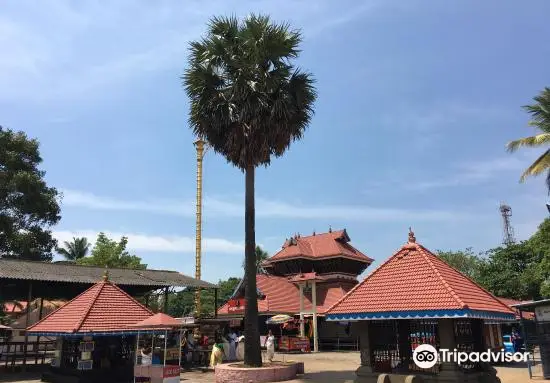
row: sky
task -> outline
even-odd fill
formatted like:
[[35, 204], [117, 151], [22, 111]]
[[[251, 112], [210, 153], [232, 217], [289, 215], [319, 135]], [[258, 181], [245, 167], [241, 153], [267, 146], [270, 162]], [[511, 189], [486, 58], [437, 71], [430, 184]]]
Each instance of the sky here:
[[[52, 230], [60, 242], [81, 235], [93, 241], [101, 230], [113, 238], [128, 236], [130, 249], [152, 268], [171, 269], [194, 275], [196, 160], [194, 138], [187, 122], [189, 105], [179, 79], [186, 67], [189, 42], [201, 37], [211, 16], [235, 14], [241, 18], [252, 12], [269, 14], [277, 21], [287, 21], [303, 32], [302, 53], [295, 64], [315, 75], [318, 94], [314, 117], [303, 139], [267, 168], [258, 168], [256, 179], [256, 239], [272, 256], [289, 236], [347, 228], [352, 244], [380, 264], [405, 243], [411, 226], [419, 242], [432, 250], [458, 250], [471, 247], [480, 252], [499, 245], [503, 238], [499, 204], [504, 201], [512, 207], [512, 223], [518, 240], [527, 239], [546, 216], [547, 195], [543, 177], [519, 184], [520, 172], [543, 151], [531, 149], [512, 154], [505, 151], [507, 141], [534, 133], [522, 108], [550, 82], [549, 2], [542, 0], [519, 1], [431, 0], [370, 0], [188, 1], [165, 0], [73, 1], [3, 0], [0, 15], [0, 124], [39, 139], [47, 183], [63, 192], [62, 219]], [[212, 281], [240, 275], [244, 249], [244, 175], [211, 150], [204, 157], [203, 280]]]

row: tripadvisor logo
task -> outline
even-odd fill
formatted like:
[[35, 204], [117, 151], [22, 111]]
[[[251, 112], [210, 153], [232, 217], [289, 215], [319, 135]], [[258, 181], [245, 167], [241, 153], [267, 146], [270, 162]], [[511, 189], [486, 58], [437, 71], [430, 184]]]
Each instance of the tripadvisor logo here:
[[413, 353], [413, 362], [420, 368], [427, 369], [432, 367], [437, 364], [438, 361], [443, 362], [453, 362], [459, 365], [465, 363], [488, 362], [527, 362], [529, 354], [527, 352], [523, 353], [516, 352], [516, 353], [505, 352], [503, 348], [500, 352], [494, 352], [489, 350], [484, 352], [463, 352], [456, 349], [452, 350], [446, 349], [440, 349], [439, 352], [432, 345], [426, 344], [418, 346]]

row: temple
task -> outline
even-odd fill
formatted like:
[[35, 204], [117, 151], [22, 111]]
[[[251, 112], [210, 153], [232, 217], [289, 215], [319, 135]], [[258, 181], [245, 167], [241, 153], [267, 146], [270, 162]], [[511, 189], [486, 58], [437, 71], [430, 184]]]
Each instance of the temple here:
[[326, 313], [328, 321], [357, 321], [352, 325], [360, 335], [361, 365], [357, 371], [357, 383], [378, 383], [380, 374], [387, 374], [389, 381], [403, 381], [412, 375], [421, 376], [423, 382], [478, 382], [497, 383], [496, 370], [486, 362], [461, 363], [436, 361], [431, 368], [421, 368], [413, 362], [413, 352], [417, 345], [429, 344], [438, 349], [482, 352], [488, 350], [483, 334], [484, 321], [507, 322], [515, 320], [515, 312], [503, 302], [454, 269], [417, 242], [411, 230], [407, 243], [330, 309]]
[[[299, 328], [295, 328], [295, 335], [308, 336], [313, 342], [313, 350], [319, 350], [319, 341], [328, 341], [337, 338], [342, 340], [342, 344], [352, 345], [355, 339], [349, 331], [349, 326], [326, 322], [324, 318], [326, 310], [338, 301], [358, 283], [358, 277], [374, 261], [350, 244], [351, 241], [346, 229], [304, 236], [296, 235], [285, 241], [281, 250], [262, 264], [265, 273], [256, 276], [259, 299], [258, 304], [260, 319], [260, 330], [263, 334], [267, 331], [266, 322], [267, 317], [278, 314], [286, 314], [299, 318]], [[219, 309], [218, 315], [242, 320], [244, 312], [244, 287], [241, 281], [230, 300]]]

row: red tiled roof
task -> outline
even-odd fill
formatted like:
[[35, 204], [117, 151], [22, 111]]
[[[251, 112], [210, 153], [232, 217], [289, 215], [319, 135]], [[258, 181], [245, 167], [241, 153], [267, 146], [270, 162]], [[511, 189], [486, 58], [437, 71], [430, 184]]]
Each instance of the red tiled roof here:
[[108, 281], [103, 281], [96, 284], [35, 324], [27, 329], [29, 332], [54, 333], [75, 333], [121, 331], [128, 330], [128, 326], [148, 318], [154, 314], [148, 309], [115, 285]]
[[182, 321], [174, 318], [166, 314], [162, 313], [158, 313], [148, 318], [136, 323], [129, 326], [129, 327], [134, 328], [165, 328], [182, 327]]
[[267, 265], [271, 262], [293, 258], [312, 258], [316, 259], [330, 257], [335, 257], [339, 256], [349, 258], [370, 264], [373, 260], [349, 244], [350, 239], [345, 230], [335, 231], [302, 237], [294, 237], [286, 241], [281, 250], [266, 261]]
[[[516, 314], [516, 319], [520, 320], [520, 313], [519, 309], [512, 307], [512, 305], [531, 302], [532, 301], [522, 301], [506, 298], [497, 297], [499, 300], [514, 310]], [[535, 314], [532, 312], [522, 312], [522, 318], [524, 319], [531, 320], [535, 319]]]
[[[258, 300], [258, 309], [260, 314], [274, 314], [279, 313], [296, 314], [300, 312], [299, 295], [299, 288], [285, 277], [261, 274], [256, 275], [258, 289], [265, 295], [265, 299]], [[317, 296], [317, 313], [322, 314], [344, 296], [353, 286], [353, 282], [324, 282], [316, 284]], [[311, 299], [311, 293], [306, 293], [304, 297], [304, 310], [310, 311], [312, 306]], [[223, 315], [230, 315], [227, 303], [219, 308], [218, 314]]]
[[5, 302], [4, 305], [4, 312], [7, 313], [21, 313], [25, 311], [27, 306], [27, 302], [23, 301], [18, 301], [17, 304], [14, 302]]
[[396, 253], [375, 270], [329, 310], [328, 314], [394, 312], [398, 311], [466, 309], [488, 311], [509, 314], [514, 313], [509, 307], [425, 248], [418, 244], [411, 232], [410, 242], [405, 245]]

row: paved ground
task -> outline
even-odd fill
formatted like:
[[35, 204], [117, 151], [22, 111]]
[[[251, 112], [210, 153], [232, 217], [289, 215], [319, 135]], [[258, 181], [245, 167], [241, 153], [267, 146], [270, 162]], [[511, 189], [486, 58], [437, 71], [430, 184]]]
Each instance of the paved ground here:
[[[354, 372], [359, 364], [359, 354], [356, 352], [342, 353], [327, 353], [295, 355], [284, 355], [285, 360], [303, 361], [305, 365], [306, 374], [299, 379], [290, 381], [292, 383], [313, 382], [326, 383], [352, 383], [355, 376]], [[532, 382], [529, 378], [527, 368], [511, 367], [497, 367], [498, 375], [501, 379], [502, 383], [525, 383]], [[205, 373], [195, 371], [191, 372], [186, 372], [181, 375], [181, 381], [191, 383], [210, 383], [214, 382], [214, 376], [212, 372]], [[39, 383], [35, 376], [30, 375], [22, 376], [0, 374], [0, 382], [35, 383]], [[283, 355], [277, 354], [275, 359], [283, 361]]]

